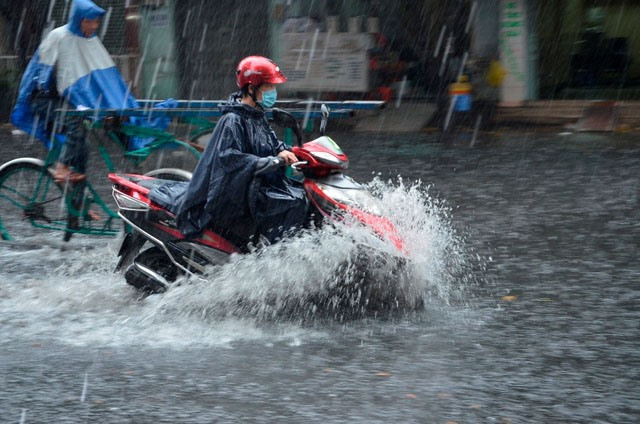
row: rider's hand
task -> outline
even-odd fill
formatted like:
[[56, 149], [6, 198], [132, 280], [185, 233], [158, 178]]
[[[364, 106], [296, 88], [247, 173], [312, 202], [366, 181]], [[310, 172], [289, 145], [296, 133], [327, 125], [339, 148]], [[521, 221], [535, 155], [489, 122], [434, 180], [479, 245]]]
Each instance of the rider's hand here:
[[290, 165], [298, 161], [298, 160], [297, 156], [290, 151], [286, 150], [282, 150], [277, 156], [285, 160], [286, 165]]

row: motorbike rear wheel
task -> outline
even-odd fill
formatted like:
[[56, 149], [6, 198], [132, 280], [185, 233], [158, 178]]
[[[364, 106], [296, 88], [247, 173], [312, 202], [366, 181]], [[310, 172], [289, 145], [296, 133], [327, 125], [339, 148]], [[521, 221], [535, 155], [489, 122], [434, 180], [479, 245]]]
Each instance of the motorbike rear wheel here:
[[164, 251], [159, 248], [154, 246], [141, 252], [134, 260], [125, 273], [125, 279], [128, 284], [147, 294], [153, 294], [165, 292], [169, 287], [178, 277], [178, 269], [170, 260]]

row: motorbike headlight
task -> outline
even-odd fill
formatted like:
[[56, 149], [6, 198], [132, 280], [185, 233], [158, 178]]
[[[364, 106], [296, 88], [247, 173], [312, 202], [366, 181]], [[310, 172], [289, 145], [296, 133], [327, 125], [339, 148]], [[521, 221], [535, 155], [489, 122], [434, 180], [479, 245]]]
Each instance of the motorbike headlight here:
[[368, 213], [378, 216], [382, 214], [378, 202], [367, 190], [355, 188], [351, 189], [347, 189], [339, 188], [325, 184], [317, 183], [317, 185], [325, 195], [340, 203], [363, 210]]

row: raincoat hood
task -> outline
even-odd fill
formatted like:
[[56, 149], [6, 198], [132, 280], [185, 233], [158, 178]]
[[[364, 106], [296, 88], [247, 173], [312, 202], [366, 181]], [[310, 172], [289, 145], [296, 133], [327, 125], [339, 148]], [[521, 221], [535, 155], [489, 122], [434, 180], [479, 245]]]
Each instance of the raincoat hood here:
[[244, 118], [261, 119], [265, 116], [263, 109], [252, 107], [246, 104], [241, 103], [242, 97], [240, 90], [231, 94], [228, 98], [227, 103], [220, 106], [220, 109], [223, 115], [227, 113], [234, 113]]
[[229, 104], [219, 106], [223, 115], [229, 113], [233, 113], [238, 115], [246, 119], [261, 119], [265, 117], [264, 111], [261, 110], [242, 103], [227, 103]]
[[[85, 37], [81, 29], [81, 23], [83, 19], [100, 19], [105, 15], [105, 10], [97, 6], [96, 4], [89, 0], [74, 0], [69, 17], [68, 26], [69, 31], [78, 36]], [[90, 37], [85, 38], [90, 38], [97, 36], [95, 34]]]

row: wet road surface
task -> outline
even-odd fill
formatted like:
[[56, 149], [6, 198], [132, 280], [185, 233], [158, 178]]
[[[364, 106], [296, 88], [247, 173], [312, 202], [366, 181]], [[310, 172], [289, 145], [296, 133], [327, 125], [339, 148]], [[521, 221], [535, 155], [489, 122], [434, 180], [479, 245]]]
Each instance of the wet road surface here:
[[[425, 309], [348, 318], [346, 311], [282, 316], [260, 297], [266, 289], [292, 294], [291, 285], [305, 285], [322, 278], [343, 253], [347, 243], [330, 236], [291, 244], [258, 257], [238, 258], [204, 284], [184, 285], [166, 294], [141, 299], [113, 271], [118, 240], [77, 238], [70, 249], [45, 246], [32, 252], [0, 245], [0, 422], [391, 422], [440, 423], [451, 422], [637, 422], [640, 417], [640, 325], [639, 198], [640, 145], [633, 134], [594, 135], [520, 134], [486, 134], [470, 148], [470, 137], [460, 133], [450, 145], [437, 144], [435, 135], [340, 135], [334, 137], [350, 158], [351, 176], [376, 188], [384, 207], [408, 236], [418, 263], [413, 279], [424, 293]], [[4, 136], [0, 138], [2, 163], [26, 150], [39, 151]], [[253, 300], [255, 307], [240, 310], [219, 298], [233, 299], [234, 293]]]

